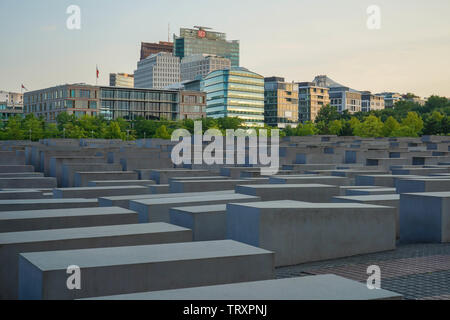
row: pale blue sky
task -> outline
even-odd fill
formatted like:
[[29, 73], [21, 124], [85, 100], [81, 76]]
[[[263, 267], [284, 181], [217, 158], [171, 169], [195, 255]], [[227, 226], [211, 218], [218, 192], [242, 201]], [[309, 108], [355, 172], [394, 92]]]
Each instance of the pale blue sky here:
[[[179, 27], [208, 26], [227, 34], [229, 39], [236, 39], [241, 41], [241, 65], [265, 76], [283, 76], [289, 81], [310, 81], [318, 74], [326, 74], [338, 82], [360, 90], [411, 92], [424, 96], [435, 94], [450, 96], [450, 0], [320, 0], [279, 0], [275, 1], [257, 0], [170, 0], [0, 0], [0, 71], [0, 90], [20, 91], [21, 82], [31, 90], [64, 83], [78, 82], [95, 83], [95, 65], [99, 64], [100, 74], [99, 84], [108, 85], [110, 72], [133, 72], [139, 59], [140, 41], [156, 42], [167, 39], [168, 22], [171, 26], [171, 33], [179, 33]], [[66, 29], [66, 8], [72, 4], [81, 6], [82, 24], [80, 32]], [[366, 26], [368, 6], [374, 4], [381, 7], [381, 30], [368, 30]]]

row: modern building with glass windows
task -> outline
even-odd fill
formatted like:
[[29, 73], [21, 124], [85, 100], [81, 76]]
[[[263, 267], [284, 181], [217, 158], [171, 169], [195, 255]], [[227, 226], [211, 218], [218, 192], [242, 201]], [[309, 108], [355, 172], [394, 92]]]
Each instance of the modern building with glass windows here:
[[227, 34], [213, 31], [206, 27], [193, 27], [196, 29], [180, 28], [180, 36], [174, 35], [174, 55], [181, 58], [187, 57], [196, 54], [211, 54], [230, 59], [231, 63], [231, 66], [238, 67], [239, 65], [239, 51], [240, 45], [238, 40], [232, 40], [230, 41], [226, 39], [226, 35]]
[[298, 93], [299, 103], [298, 102], [299, 110], [299, 120], [302, 124], [309, 121], [314, 122], [317, 117], [319, 112], [321, 108], [329, 104], [330, 104], [329, 92], [329, 88], [317, 86], [315, 82], [299, 82], [298, 85]]
[[215, 55], [203, 54], [197, 54], [185, 57], [181, 61], [180, 67], [181, 73], [181, 81], [186, 81], [204, 78], [207, 75], [211, 72], [217, 70], [229, 69], [231, 67], [231, 63], [229, 59], [221, 57]]
[[137, 64], [137, 69], [134, 73], [134, 88], [145, 88], [162, 89], [167, 86], [181, 81], [180, 74], [180, 58], [176, 57], [169, 53], [161, 52], [160, 53], [152, 55], [143, 60], [139, 61]]
[[113, 87], [93, 86], [84, 84], [76, 84], [72, 85], [65, 85], [29, 92], [24, 95], [24, 114], [34, 113], [37, 117], [43, 116], [47, 122], [55, 122], [59, 113], [65, 112], [80, 117], [84, 115], [102, 115], [108, 120], [120, 118], [131, 121], [141, 117], [148, 119], [160, 119], [177, 120], [187, 118], [195, 119], [205, 117], [206, 99], [206, 94], [202, 92], [192, 92], [177, 90], [147, 89]]
[[298, 124], [298, 84], [285, 82], [285, 79], [280, 77], [270, 77], [264, 79], [265, 85], [265, 114], [265, 123], [271, 127], [286, 128], [287, 126], [296, 127]]
[[370, 91], [365, 91], [361, 92], [361, 111], [364, 112], [368, 112], [377, 110], [381, 110], [385, 109], [385, 104], [384, 97], [372, 94]]
[[231, 69], [219, 70], [214, 71], [207, 75], [204, 81], [204, 89], [207, 99], [207, 107], [206, 112], [208, 117], [214, 118], [229, 117], [237, 117], [243, 119], [246, 126], [264, 126], [264, 77], [241, 67], [232, 67]]

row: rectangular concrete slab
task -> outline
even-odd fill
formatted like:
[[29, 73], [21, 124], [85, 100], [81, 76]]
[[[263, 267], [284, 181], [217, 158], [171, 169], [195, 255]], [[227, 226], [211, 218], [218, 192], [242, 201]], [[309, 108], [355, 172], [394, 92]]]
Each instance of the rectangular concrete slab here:
[[220, 204], [216, 205], [193, 206], [185, 207], [179, 207], [171, 208], [169, 213], [170, 217], [170, 223], [176, 225], [190, 229], [193, 231], [193, 240], [196, 241], [222, 240], [226, 239], [226, 204]]
[[51, 177], [22, 177], [20, 178], [0, 178], [0, 188], [54, 188], [57, 186], [55, 178]]
[[336, 186], [350, 185], [350, 179], [344, 177], [330, 176], [309, 176], [311, 177], [303, 176], [273, 176], [269, 178], [269, 184], [322, 184]]
[[275, 252], [275, 266], [286, 266], [309, 262], [350, 256], [360, 254], [391, 250], [395, 249], [396, 236], [395, 223], [395, 208], [353, 203], [310, 203], [286, 200], [282, 201], [257, 202], [249, 203], [231, 203], [227, 205], [227, 236], [231, 239], [270, 250]]
[[44, 230], [70, 228], [111, 225], [134, 223], [138, 223], [138, 216], [136, 212], [127, 209], [116, 207], [106, 207], [102, 208], [95, 207], [91, 208], [76, 208], [54, 209], [37, 210], [15, 211], [0, 211], [0, 233], [37, 230]]
[[302, 300], [400, 300], [403, 298], [401, 294], [382, 289], [378, 290], [369, 290], [366, 285], [353, 280], [329, 274], [330, 275], [322, 275], [259, 281], [220, 285], [149, 292], [93, 298], [88, 300], [205, 300], [218, 300], [222, 301], [229, 300], [251, 301], [266, 300], [291, 300], [295, 301]]
[[[273, 252], [230, 240], [210, 241], [139, 246], [28, 253], [21, 253], [19, 259], [19, 299], [72, 299], [150, 291], [191, 287], [271, 279], [274, 275]], [[76, 265], [82, 270], [81, 285], [81, 290], [68, 290], [66, 285], [67, 277], [66, 269], [72, 265]]]
[[445, 192], [414, 193], [410, 194], [401, 194], [400, 199], [400, 241], [406, 243], [443, 243], [450, 242], [450, 191]]
[[151, 180], [109, 180], [102, 181], [104, 180], [100, 181], [89, 181], [88, 183], [88, 187], [112, 186], [121, 186], [130, 185], [147, 186], [155, 184], [155, 181]]
[[69, 188], [61, 188], [53, 190], [53, 194], [55, 199], [69, 198], [85, 198], [89, 199], [94, 198], [110, 196], [136, 195], [149, 194], [150, 192], [148, 188], [144, 186], [106, 186], [104, 187], [91, 187]]
[[294, 200], [312, 202], [320, 203], [321, 202], [331, 202], [331, 200], [334, 196], [338, 196], [340, 193], [339, 187], [319, 184], [266, 184], [264, 185], [240, 185], [236, 186], [236, 193], [262, 197], [261, 198], [262, 201], [287, 200]]
[[433, 192], [445, 192], [450, 190], [450, 179], [429, 178], [431, 179], [404, 179], [397, 181], [397, 193], [412, 193]]
[[89, 181], [110, 180], [138, 180], [138, 174], [133, 171], [108, 171], [104, 172], [74, 172], [74, 187], [87, 187], [89, 182]]
[[14, 200], [0, 200], [0, 211], [11, 211], [34, 210], [54, 209], [73, 208], [83, 208], [98, 207], [98, 199], [80, 199], [68, 198], [66, 199], [36, 199]]
[[64, 229], [30, 231], [22, 232], [0, 233], [0, 260], [4, 263], [0, 269], [0, 299], [18, 299], [18, 267], [19, 253], [48, 251], [51, 250], [65, 250], [95, 248], [158, 244], [163, 243], [187, 242], [192, 240], [192, 232], [188, 229], [164, 223], [152, 223], [148, 224], [132, 224], [108, 226], [101, 226], [84, 228]]
[[224, 190], [222, 191], [205, 192], [185, 193], [170, 193], [160, 194], [140, 195], [120, 196], [106, 197], [102, 197], [98, 199], [100, 207], [116, 206], [124, 208], [129, 208], [129, 201], [134, 200], [152, 199], [173, 198], [187, 197], [200, 196], [214, 195], [223, 194], [233, 194], [236, 192], [233, 190]]

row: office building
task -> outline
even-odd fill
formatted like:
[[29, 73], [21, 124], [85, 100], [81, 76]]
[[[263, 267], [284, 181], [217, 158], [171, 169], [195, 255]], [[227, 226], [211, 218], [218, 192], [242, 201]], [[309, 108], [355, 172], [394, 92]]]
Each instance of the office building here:
[[230, 59], [217, 56], [218, 55], [200, 54], [193, 55], [182, 58], [180, 66], [181, 77], [181, 81], [193, 80], [203, 78], [211, 72], [217, 70], [229, 69], [231, 67], [231, 63]]
[[142, 60], [150, 56], [150, 55], [160, 53], [160, 52], [173, 53], [173, 43], [171, 42], [167, 42], [161, 41], [158, 43], [151, 43], [143, 42], [141, 43], [141, 47], [140, 60]]
[[169, 53], [160, 52], [160, 53], [151, 55], [145, 59], [138, 62], [137, 65], [137, 69], [134, 74], [134, 88], [145, 88], [162, 89], [174, 83], [180, 82], [180, 58], [176, 57]]
[[110, 86], [115, 87], [123, 87], [134, 88], [134, 75], [132, 75], [124, 73], [110, 73]]
[[21, 93], [8, 92], [4, 91], [0, 91], [0, 121], [5, 121], [12, 117], [16, 115], [23, 115], [23, 94]]
[[34, 113], [37, 117], [43, 116], [47, 122], [56, 122], [58, 114], [65, 112], [80, 117], [84, 115], [90, 115], [94, 116], [101, 115], [108, 120], [120, 118], [130, 121], [142, 117], [146, 119], [161, 119], [176, 120], [187, 118], [201, 118], [205, 116], [206, 100], [206, 94], [202, 92], [192, 92], [177, 90], [143, 89], [116, 87], [95, 86], [84, 84], [68, 84], [25, 93], [24, 98], [24, 114]]
[[361, 111], [363, 112], [367, 112], [386, 109], [385, 108], [385, 106], [384, 97], [372, 94], [370, 91], [365, 91], [361, 92]]
[[280, 77], [270, 77], [264, 79], [264, 115], [266, 124], [273, 127], [284, 128], [288, 126], [295, 127], [298, 125], [298, 85], [294, 83], [285, 82], [285, 79]]
[[231, 66], [238, 67], [239, 65], [239, 49], [240, 45], [238, 40], [227, 41], [225, 32], [223, 33], [212, 31], [210, 28], [197, 26], [193, 28], [195, 29], [181, 28], [179, 36], [174, 35], [174, 55], [178, 57], [182, 58], [197, 54], [207, 54], [216, 55], [221, 57], [230, 59], [231, 63]]
[[204, 89], [207, 99], [207, 107], [206, 112], [208, 117], [216, 118], [225, 117], [237, 117], [244, 120], [245, 126], [264, 126], [264, 77], [241, 67], [233, 67], [229, 69], [212, 71], [204, 80]]
[[347, 87], [332, 87], [329, 91], [330, 105], [336, 107], [337, 111], [341, 113], [346, 110], [351, 114], [362, 111], [361, 106], [362, 100], [362, 96], [360, 92], [354, 90]]
[[325, 106], [330, 104], [329, 89], [325, 87], [318, 86], [315, 82], [302, 82], [298, 84], [298, 100], [299, 120], [302, 124], [308, 121], [314, 122], [321, 108]]
[[392, 92], [385, 92], [377, 94], [376, 95], [384, 98], [385, 104], [385, 108], [388, 109], [392, 109], [397, 102], [403, 99], [401, 94]]

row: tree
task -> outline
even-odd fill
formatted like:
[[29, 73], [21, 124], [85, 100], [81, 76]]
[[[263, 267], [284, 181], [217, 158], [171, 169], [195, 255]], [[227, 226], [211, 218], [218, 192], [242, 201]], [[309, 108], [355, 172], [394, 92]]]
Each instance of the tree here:
[[23, 140], [25, 135], [24, 136], [24, 132], [21, 127], [21, 120], [20, 116], [16, 115], [16, 116], [9, 118], [4, 130], [4, 139], [9, 140]]
[[338, 120], [342, 117], [341, 116], [335, 107], [328, 105], [322, 107], [319, 111], [315, 120], [316, 124], [320, 122], [330, 123], [331, 121]]
[[382, 130], [383, 128], [383, 124], [380, 119], [375, 116], [371, 115], [369, 115], [363, 122], [356, 126], [354, 131], [357, 136], [364, 137], [381, 137], [383, 134]]
[[444, 120], [444, 115], [437, 111], [434, 111], [432, 114], [425, 118], [423, 132], [423, 134], [428, 135], [436, 135], [442, 133], [443, 133], [442, 122], [443, 118]]
[[296, 135], [298, 136], [307, 136], [314, 135], [318, 133], [318, 131], [314, 124], [311, 122], [306, 122], [306, 123], [302, 125], [300, 123], [298, 127], [297, 126]]
[[111, 121], [106, 129], [106, 133], [105, 138], [108, 139], [119, 139], [126, 140], [126, 133], [122, 132], [119, 123], [116, 121]]
[[333, 120], [329, 125], [329, 130], [330, 134], [336, 135], [340, 135], [343, 127], [342, 121], [338, 120]]
[[154, 138], [165, 139], [171, 139], [171, 136], [167, 130], [167, 127], [164, 125], [163, 125], [158, 128], [157, 128], [156, 132], [154, 136]]
[[416, 112], [408, 112], [407, 116], [402, 121], [402, 126], [405, 126], [410, 128], [415, 134], [414, 136], [418, 136], [420, 135], [424, 125], [423, 121]]
[[399, 129], [400, 125], [396, 119], [391, 116], [387, 118], [387, 119], [384, 123], [382, 130], [382, 134], [384, 137], [388, 137], [392, 136], [392, 133], [398, 129]]
[[29, 138], [31, 135], [31, 140], [33, 141], [37, 141], [40, 139], [44, 138], [44, 126], [45, 122], [42, 120], [37, 119], [34, 115], [35, 114], [28, 114], [22, 121], [22, 122], [21, 126], [25, 136]]

